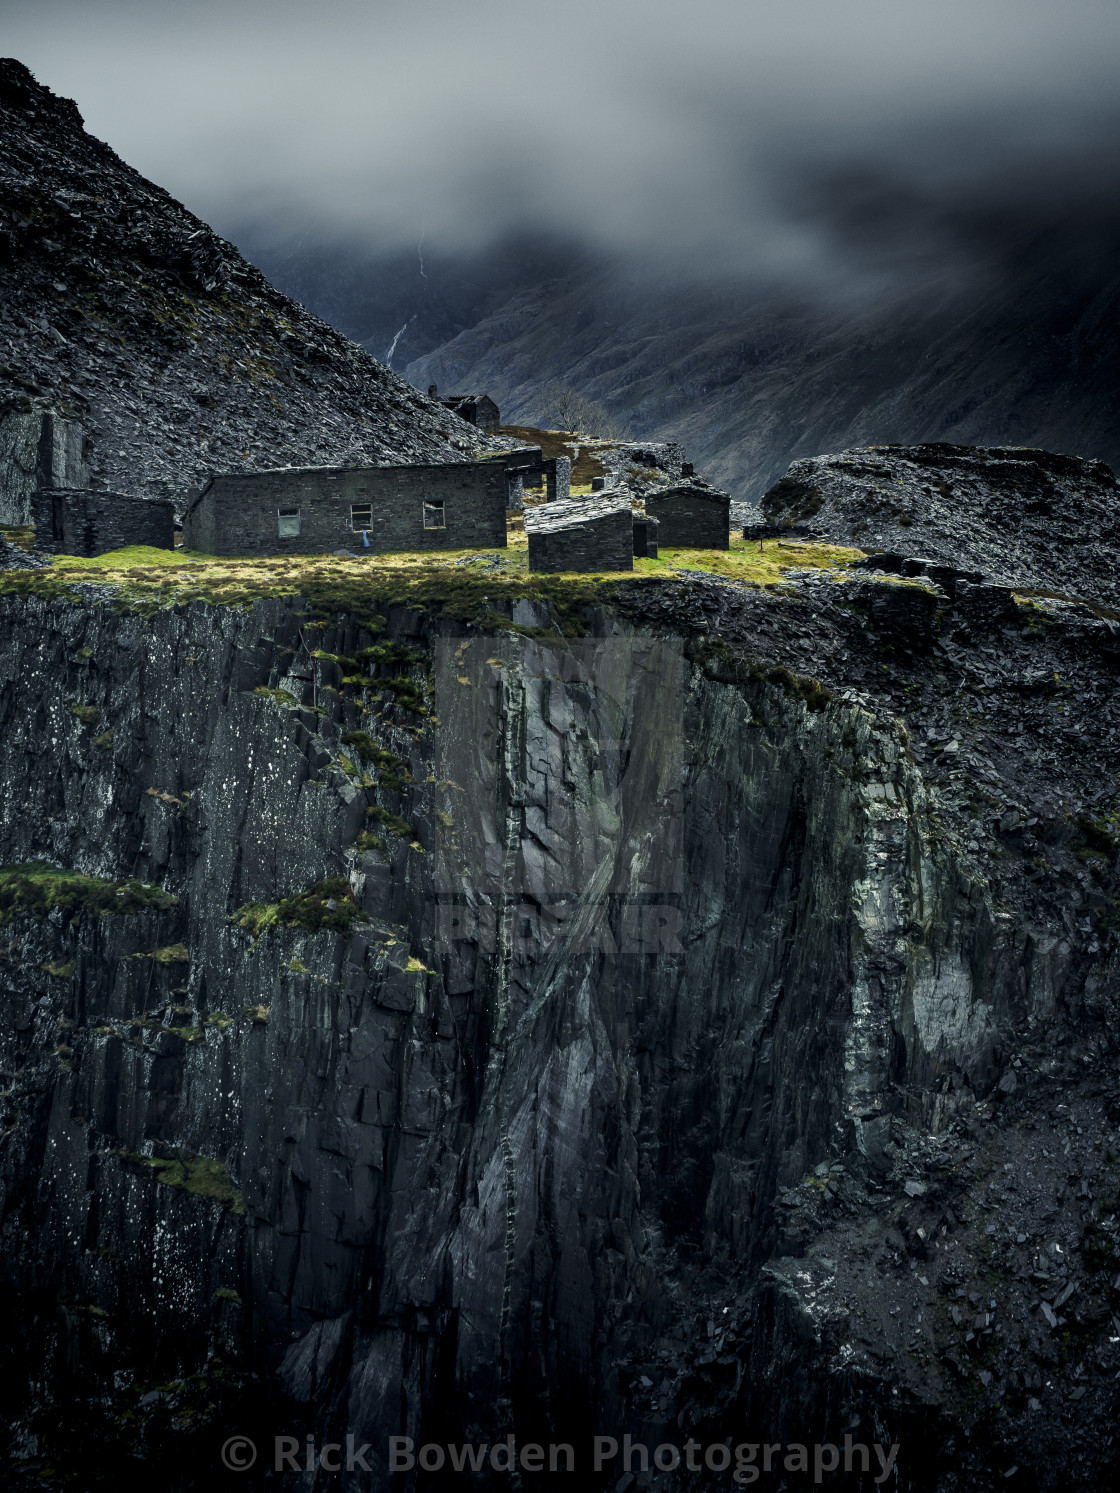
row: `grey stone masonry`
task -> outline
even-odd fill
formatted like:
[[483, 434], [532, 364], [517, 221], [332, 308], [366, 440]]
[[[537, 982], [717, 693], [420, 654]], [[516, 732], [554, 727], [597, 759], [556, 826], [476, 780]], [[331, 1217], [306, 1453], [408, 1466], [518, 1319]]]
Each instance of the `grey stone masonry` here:
[[707, 548], [727, 550], [729, 546], [730, 496], [700, 480], [695, 480], [645, 495], [646, 511], [660, 522], [658, 537], [660, 546]]
[[525, 488], [538, 489], [544, 485], [547, 501], [567, 500], [570, 495], [571, 461], [568, 457], [543, 458], [540, 448], [524, 448], [511, 452], [505, 459], [510, 488], [509, 508], [521, 508]]
[[542, 463], [545, 477], [546, 493], [546, 501], [567, 501], [570, 496], [571, 459], [567, 457], [546, 458]]
[[40, 488], [33, 493], [31, 499], [31, 517], [35, 527], [35, 548], [48, 553], [92, 557], [127, 546], [141, 545], [170, 550], [174, 543], [174, 515], [172, 502], [90, 489]]
[[659, 521], [645, 513], [633, 512], [633, 553], [635, 557], [658, 558], [658, 547]]
[[574, 571], [633, 570], [634, 532], [632, 510], [628, 499], [612, 495], [608, 497], [581, 498], [557, 501], [526, 509], [525, 516], [530, 570], [545, 572]]
[[506, 508], [510, 480], [505, 456], [487, 461], [444, 464], [342, 468], [300, 468], [214, 476], [188, 506], [184, 519], [184, 544], [191, 549], [220, 555], [313, 554], [346, 550], [357, 554], [455, 548], [498, 548], [506, 546]]
[[[458, 395], [442, 398], [439, 402], [469, 423], [489, 434], [498, 433], [500, 426], [500, 411], [496, 403], [487, 395]], [[433, 397], [437, 397], [436, 386], [430, 385], [429, 392]]]
[[84, 431], [80, 424], [45, 410], [9, 411], [0, 418], [0, 524], [21, 525], [31, 522], [31, 496], [37, 488], [85, 488], [89, 486], [89, 473], [84, 458]]

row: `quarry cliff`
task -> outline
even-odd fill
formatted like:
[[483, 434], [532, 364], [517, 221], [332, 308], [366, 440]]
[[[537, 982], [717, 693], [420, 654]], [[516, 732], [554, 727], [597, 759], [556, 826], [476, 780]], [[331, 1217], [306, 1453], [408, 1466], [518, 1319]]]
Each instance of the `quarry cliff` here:
[[1116, 1243], [1115, 832], [1107, 793], [1117, 747], [1115, 632], [1093, 607], [962, 582], [955, 595], [857, 569], [800, 572], [792, 545], [779, 589], [695, 570], [583, 583], [433, 567], [411, 583], [348, 560], [322, 562], [307, 599], [269, 592], [269, 561], [241, 562], [243, 590], [176, 600], [153, 571], [8, 572], [3, 599], [2, 695], [3, 1285], [10, 1449], [31, 1477], [100, 1448], [88, 1486], [128, 1447], [158, 1486], [201, 1487], [232, 1430], [372, 1445], [371, 1473], [316, 1473], [307, 1486], [390, 1487], [387, 1440], [573, 1443], [585, 1470], [594, 1433], [648, 1442], [837, 1438], [858, 1416], [902, 1456], [910, 1488], [982, 1487], [1026, 1445], [1041, 1486], [1058, 1486], [1070, 1444], [1085, 1458], [1083, 1487], [1108, 1486]]
[[[1066, 560], [1060, 586], [978, 554], [983, 522], [999, 532], [1010, 464], [1056, 475], [1016, 557], [1093, 517], [1095, 558], [1115, 561], [1116, 481], [1095, 462], [954, 450], [852, 453], [792, 472], [772, 511], [818, 525], [831, 543], [771, 538], [638, 559], [628, 575], [528, 575], [518, 551], [242, 560], [153, 551], [0, 570], [0, 1368], [4, 1463], [16, 1488], [432, 1489], [452, 1474], [391, 1467], [390, 1437], [421, 1447], [570, 1444], [581, 1488], [730, 1486], [716, 1465], [594, 1469], [595, 1435], [660, 1447], [866, 1444], [891, 1449], [897, 1487], [988, 1491], [1014, 1469], [1035, 1489], [1114, 1487], [1120, 1346], [1120, 1090], [1116, 1078], [1120, 626], [1107, 565]], [[131, 310], [78, 355], [50, 256], [19, 247], [64, 208], [24, 196], [15, 222], [12, 385], [72, 394], [97, 431], [134, 432], [137, 452], [98, 436], [89, 464], [100, 479], [154, 493], [256, 434], [310, 459], [363, 425], [363, 458], [434, 459], [469, 448], [471, 430], [349, 349], [244, 269], [140, 260], [190, 221], [146, 184], [151, 206], [70, 256]], [[6, 64], [2, 100], [27, 174], [56, 172], [89, 226], [60, 138], [91, 173], [142, 186], [79, 128], [74, 112]], [[253, 347], [273, 347], [281, 321], [326, 353], [323, 373], [276, 378], [214, 373], [251, 305]], [[141, 428], [146, 380], [160, 409], [205, 365], [211, 422]], [[137, 317], [151, 283], [167, 307], [175, 282], [204, 321], [180, 346]], [[477, 1487], [554, 1487], [550, 1474], [485, 1459]], [[277, 1436], [301, 1448], [302, 1471], [274, 1465]], [[87, 354], [110, 392], [81, 394]], [[960, 487], [959, 545], [941, 520]], [[844, 1486], [879, 1487], [874, 1459]], [[255, 1461], [230, 1461], [232, 1438], [249, 1438]], [[324, 1447], [362, 1452], [348, 1469]]]

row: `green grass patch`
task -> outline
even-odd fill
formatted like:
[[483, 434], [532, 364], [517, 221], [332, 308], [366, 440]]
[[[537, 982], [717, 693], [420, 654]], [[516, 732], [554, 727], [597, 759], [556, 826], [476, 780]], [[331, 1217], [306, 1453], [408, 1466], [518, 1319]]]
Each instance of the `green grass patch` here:
[[161, 1185], [176, 1188], [193, 1195], [203, 1197], [239, 1215], [245, 1212], [244, 1200], [241, 1192], [235, 1185], [227, 1168], [219, 1162], [208, 1158], [183, 1154], [167, 1159], [149, 1157], [136, 1153], [122, 1153], [122, 1163], [141, 1175], [148, 1176]]
[[34, 549], [35, 537], [35, 526], [18, 526], [0, 525], [0, 536], [14, 546], [26, 552]]
[[[796, 568], [839, 572], [864, 552], [850, 547], [782, 540], [746, 541], [735, 537], [728, 551], [666, 548], [657, 560], [635, 559], [633, 572], [529, 574], [524, 551], [494, 551], [494, 567], [474, 550], [382, 554], [365, 560], [324, 556], [239, 558], [131, 547], [88, 560], [61, 556], [46, 570], [0, 572], [0, 595], [82, 601], [79, 587], [92, 581], [110, 590], [119, 606], [146, 614], [166, 606], [202, 601], [219, 606], [246, 607], [265, 598], [290, 598], [307, 604], [315, 615], [327, 617], [342, 611], [382, 628], [376, 613], [397, 604], [491, 630], [526, 631], [511, 624], [505, 611], [518, 598], [547, 602], [568, 637], [584, 633], [587, 608], [609, 604], [619, 583], [652, 582], [683, 570], [701, 571], [754, 585], [775, 586]], [[384, 658], [371, 649], [357, 659], [337, 658], [348, 678], [358, 675], [362, 661], [406, 668], [415, 662], [414, 651], [387, 644]], [[416, 685], [399, 674], [393, 680], [363, 680], [367, 688], [392, 690], [403, 704], [420, 699]]]
[[764, 587], [779, 585], [794, 570], [842, 570], [864, 556], [863, 550], [809, 541], [775, 540], [750, 541], [732, 537], [728, 551], [684, 548], [662, 548], [657, 559], [634, 558], [635, 574], [646, 575], [685, 570], [702, 571]]
[[160, 964], [189, 963], [189, 954], [185, 944], [179, 943], [158, 949], [149, 954], [138, 956], [140, 957], [149, 958]]
[[42, 919], [57, 908], [70, 918], [86, 913], [101, 915], [138, 912], [151, 908], [165, 910], [177, 904], [177, 899], [158, 887], [135, 880], [118, 882], [56, 867], [45, 862], [37, 861], [18, 865], [0, 867], [0, 923], [9, 922], [17, 913], [28, 913]]
[[345, 745], [352, 746], [360, 757], [377, 768], [381, 785], [390, 791], [401, 791], [414, 780], [403, 760], [391, 751], [383, 747], [365, 731], [353, 730], [343, 733], [342, 740]]
[[278, 706], [289, 708], [298, 707], [300, 702], [291, 692], [281, 688], [273, 689], [266, 686], [258, 686], [251, 691], [255, 695], [265, 697], [269, 699]]
[[246, 904], [235, 911], [230, 920], [237, 926], [251, 933], [255, 943], [271, 928], [298, 928], [313, 932], [327, 931], [348, 932], [355, 922], [365, 921], [346, 878], [334, 877], [323, 879], [307, 890], [271, 904], [257, 903]]
[[52, 568], [59, 571], [74, 570], [115, 571], [132, 567], [157, 568], [186, 565], [193, 562], [189, 551], [171, 550], [149, 546], [137, 545], [123, 547], [95, 557], [57, 556], [52, 563]]

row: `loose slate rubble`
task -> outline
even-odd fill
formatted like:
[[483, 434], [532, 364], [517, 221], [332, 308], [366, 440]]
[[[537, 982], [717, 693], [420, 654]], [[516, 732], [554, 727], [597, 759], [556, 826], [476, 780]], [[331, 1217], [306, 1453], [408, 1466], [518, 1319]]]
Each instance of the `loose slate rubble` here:
[[1120, 578], [1114, 561], [1120, 537], [1120, 484], [1106, 463], [1022, 447], [972, 448], [941, 442], [907, 446], [876, 446], [796, 460], [762, 500], [765, 519], [776, 524], [808, 524], [834, 541], [905, 556], [919, 556], [960, 571], [975, 570], [998, 584], [1062, 593], [1120, 606]]
[[56, 97], [16, 61], [0, 59], [0, 420], [47, 411], [82, 425], [88, 439], [87, 466], [93, 487], [178, 501], [213, 470], [240, 471], [275, 465], [341, 465], [462, 459], [509, 444], [470, 425], [387, 370], [346, 338], [271, 286], [230, 244], [87, 133], [74, 102]]

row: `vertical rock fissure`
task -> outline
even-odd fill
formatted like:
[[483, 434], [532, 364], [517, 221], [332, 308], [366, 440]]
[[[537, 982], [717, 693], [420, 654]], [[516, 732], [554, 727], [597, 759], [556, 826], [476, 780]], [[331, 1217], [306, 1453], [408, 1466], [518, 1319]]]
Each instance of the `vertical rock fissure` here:
[[[505, 706], [501, 714], [503, 779], [506, 798], [505, 829], [497, 925], [494, 1042], [491, 1070], [502, 1160], [505, 1208], [503, 1287], [499, 1327], [499, 1422], [516, 1435], [513, 1389], [512, 1293], [517, 1221], [516, 1179], [513, 1150], [509, 1137], [504, 1091], [510, 1020], [510, 994], [516, 914], [520, 901], [519, 868], [525, 788], [523, 764], [525, 692], [521, 674], [512, 674], [498, 687]], [[510, 1485], [515, 1488], [522, 1486], [516, 1464], [510, 1468]]]

